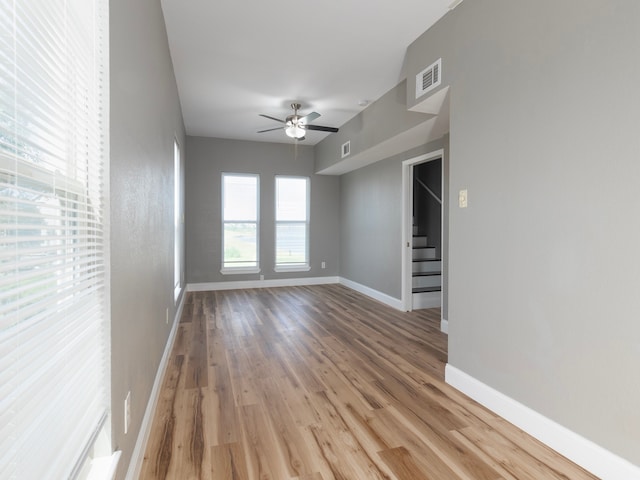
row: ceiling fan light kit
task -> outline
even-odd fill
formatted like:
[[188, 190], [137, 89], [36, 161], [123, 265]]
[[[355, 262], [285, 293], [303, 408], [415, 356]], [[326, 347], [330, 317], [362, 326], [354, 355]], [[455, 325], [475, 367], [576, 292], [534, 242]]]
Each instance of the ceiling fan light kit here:
[[304, 140], [305, 136], [307, 130], [314, 130], [334, 133], [338, 131], [339, 128], [314, 125], [309, 123], [321, 116], [316, 112], [311, 112], [309, 115], [302, 116], [297, 113], [301, 106], [299, 103], [292, 103], [291, 107], [294, 111], [293, 115], [288, 115], [284, 121], [271, 116], [263, 114], [258, 114], [261, 116], [284, 124], [284, 126], [258, 131], [258, 133], [261, 133], [275, 130], [284, 129], [286, 135], [297, 140]]
[[304, 138], [305, 137], [305, 133], [306, 131], [302, 125], [294, 124], [292, 122], [292, 124], [288, 126], [285, 130], [286, 135], [292, 138], [299, 139], [299, 140]]

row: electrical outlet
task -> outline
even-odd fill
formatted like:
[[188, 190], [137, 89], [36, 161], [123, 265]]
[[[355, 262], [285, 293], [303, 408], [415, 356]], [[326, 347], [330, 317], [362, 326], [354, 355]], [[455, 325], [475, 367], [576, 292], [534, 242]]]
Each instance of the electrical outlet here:
[[129, 427], [131, 419], [131, 392], [129, 391], [125, 399], [124, 404], [124, 433], [127, 434], [128, 432]]
[[169, 322], [169, 310], [167, 307], [166, 312], [166, 324], [170, 323]]
[[324, 269], [326, 268], [326, 263], [327, 262], [323, 261], [321, 263], [321, 268]]

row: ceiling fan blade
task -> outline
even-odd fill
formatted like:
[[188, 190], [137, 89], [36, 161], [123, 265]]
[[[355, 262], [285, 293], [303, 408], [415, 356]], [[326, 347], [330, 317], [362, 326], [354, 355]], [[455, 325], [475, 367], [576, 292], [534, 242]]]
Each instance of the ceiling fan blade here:
[[307, 115], [300, 118], [299, 118], [298, 122], [301, 124], [307, 124], [311, 122], [321, 116], [318, 112], [312, 112]]
[[313, 130], [326, 132], [330, 132], [334, 133], [339, 131], [339, 129], [334, 127], [321, 126], [317, 125], [305, 125], [305, 128], [309, 130]]
[[282, 123], [285, 123], [285, 121], [265, 114], [260, 114], [258, 115], [275, 121]]
[[272, 128], [264, 130], [259, 131], [256, 133], [262, 133], [271, 131], [280, 130], [284, 129], [286, 127], [274, 127], [276, 128]]

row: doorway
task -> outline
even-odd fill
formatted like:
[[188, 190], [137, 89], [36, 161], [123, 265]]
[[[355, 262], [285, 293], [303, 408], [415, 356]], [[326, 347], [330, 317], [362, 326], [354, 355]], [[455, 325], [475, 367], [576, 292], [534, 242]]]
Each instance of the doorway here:
[[403, 161], [402, 188], [403, 195], [402, 230], [402, 301], [404, 310], [409, 311], [420, 308], [429, 308], [440, 307], [445, 312], [446, 292], [446, 270], [448, 250], [446, 243], [448, 236], [445, 231], [445, 224], [447, 191], [445, 183], [445, 163], [444, 150], [440, 149], [433, 152]]

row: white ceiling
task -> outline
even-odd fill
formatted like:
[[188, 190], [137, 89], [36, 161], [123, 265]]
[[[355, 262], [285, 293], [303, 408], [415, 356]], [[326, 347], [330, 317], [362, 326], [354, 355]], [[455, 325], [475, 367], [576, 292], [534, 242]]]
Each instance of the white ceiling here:
[[[404, 78], [403, 63], [407, 46], [446, 13], [453, 0], [296, 0], [161, 0], [186, 128], [189, 135], [273, 142], [293, 142], [281, 131], [257, 134], [257, 130], [278, 127], [278, 122], [259, 117], [258, 112], [282, 119], [292, 112], [289, 106], [294, 100], [302, 104], [301, 114], [317, 111], [322, 115], [313, 124], [339, 127], [363, 109], [359, 101], [375, 101]], [[325, 137], [327, 133], [313, 131], [307, 133], [305, 144], [313, 145]]]

